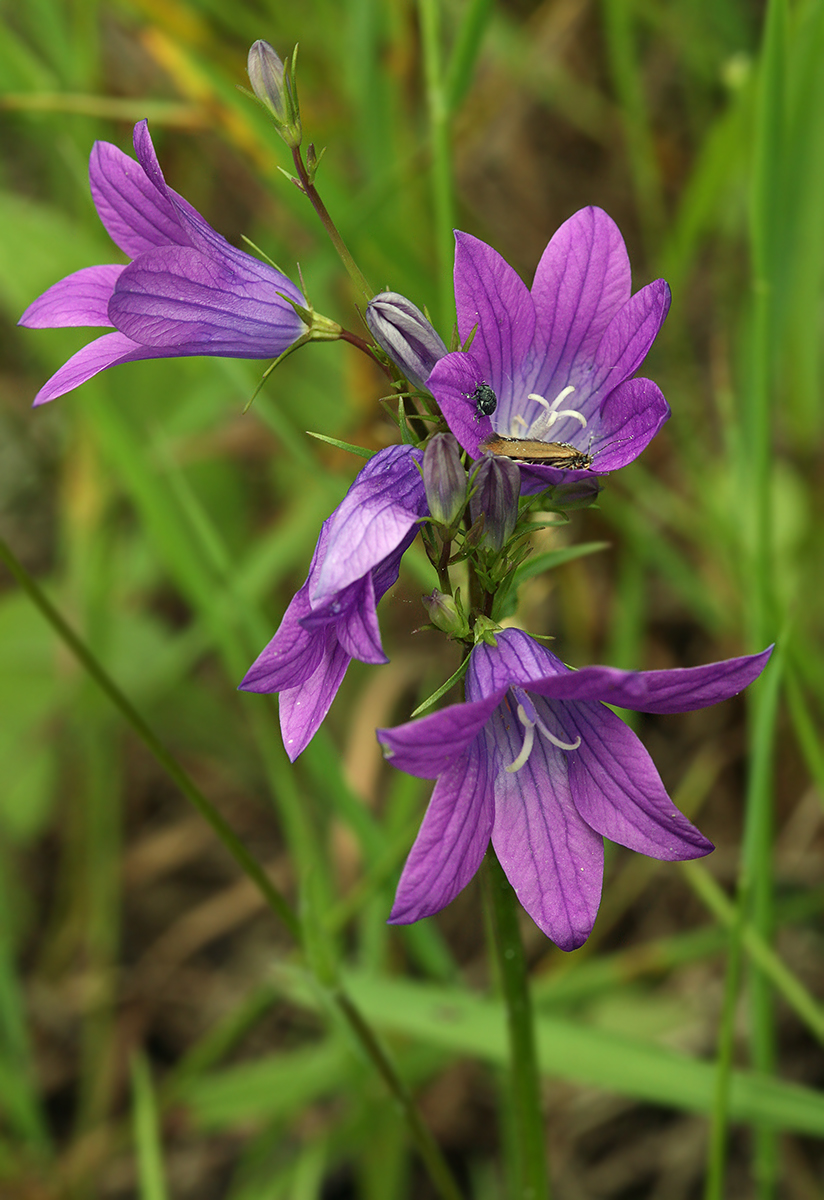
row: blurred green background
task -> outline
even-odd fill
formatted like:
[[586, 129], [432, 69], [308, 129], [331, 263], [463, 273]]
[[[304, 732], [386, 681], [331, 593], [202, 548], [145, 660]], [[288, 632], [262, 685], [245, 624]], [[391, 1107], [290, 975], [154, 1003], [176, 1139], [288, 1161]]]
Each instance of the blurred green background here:
[[[448, 331], [451, 222], [491, 242], [528, 280], [551, 232], [581, 205], [601, 204], [627, 237], [636, 288], [663, 274], [673, 288], [673, 311], [644, 368], [668, 396], [674, 418], [637, 463], [609, 480], [599, 505], [552, 534], [541, 548], [604, 540], [610, 547], [529, 582], [520, 599], [524, 627], [555, 636], [565, 661], [639, 667], [690, 665], [781, 643], [768, 675], [749, 697], [700, 714], [634, 720], [675, 800], [719, 847], [702, 865], [661, 864], [610, 848], [602, 909], [590, 943], [565, 957], [524, 920], [535, 985], [554, 1179], [561, 1199], [823, 1197], [822, 794], [822, 275], [824, 268], [824, 3], [729, 0], [420, 0], [234, 0], [3, 0], [0, 36], [0, 533], [165, 742], [290, 896], [395, 1058], [469, 1197], [507, 1197], [503, 1020], [486, 964], [480, 887], [475, 883], [438, 918], [404, 930], [385, 926], [394, 884], [426, 803], [427, 787], [383, 768], [373, 728], [402, 719], [457, 665], [422, 625], [421, 591], [432, 589], [423, 554], [412, 551], [380, 618], [391, 666], [352, 669], [325, 727], [293, 769], [281, 751], [275, 701], [234, 691], [304, 577], [320, 523], [350, 484], [360, 462], [305, 437], [309, 428], [376, 448], [393, 441], [380, 375], [348, 345], [313, 346], [287, 361], [244, 414], [262, 367], [209, 358], [120, 366], [36, 412], [32, 396], [88, 333], [16, 330], [18, 314], [49, 284], [84, 265], [123, 261], [98, 222], [88, 193], [87, 156], [96, 137], [129, 149], [133, 122], [147, 116], [166, 179], [237, 245], [245, 234], [292, 276], [299, 262], [314, 306], [357, 331], [352, 291], [308, 204], [280, 171], [291, 163], [263, 113], [244, 95], [246, 49], [261, 36], [283, 53], [300, 41], [299, 79], [306, 139], [328, 148], [317, 180], [326, 204], [370, 281], [408, 294]], [[415, 1200], [433, 1195], [394, 1105], [251, 886], [7, 573], [0, 566], [0, 1196]]]

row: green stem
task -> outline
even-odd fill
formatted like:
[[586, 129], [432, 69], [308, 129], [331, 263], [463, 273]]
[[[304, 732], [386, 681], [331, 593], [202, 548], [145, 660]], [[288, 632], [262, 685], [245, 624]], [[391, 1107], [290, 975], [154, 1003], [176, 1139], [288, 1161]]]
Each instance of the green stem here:
[[408, 1091], [389, 1060], [376, 1036], [348, 995], [340, 989], [333, 989], [332, 994], [337, 1005], [367, 1053], [392, 1094], [399, 1103], [417, 1149], [442, 1200], [463, 1200], [460, 1189], [431, 1132], [424, 1123]]
[[[785, 223], [787, 76], [788, 5], [785, 0], [768, 0], [761, 51], [753, 142], [754, 152], [750, 194], [750, 245], [753, 292], [749, 374], [742, 403], [744, 496], [752, 516], [752, 543], [747, 585], [750, 649], [762, 648], [772, 637], [776, 618], [772, 516], [774, 502], [772, 472], [775, 351], [779, 326], [776, 289], [780, 274], [782, 234]], [[773, 874], [771, 849], [773, 822], [773, 772], [772, 751], [778, 700], [779, 662], [774, 661], [769, 672], [748, 695], [750, 741], [745, 826], [739, 880], [738, 904], [767, 943], [773, 931]], [[754, 1068], [764, 1076], [775, 1073], [775, 1020], [770, 984], [760, 969], [752, 969], [749, 976], [751, 1057]], [[775, 1131], [758, 1123], [753, 1129], [755, 1195], [758, 1200], [772, 1200], [777, 1190], [779, 1167]]]
[[417, 0], [422, 39], [432, 152], [431, 171], [435, 218], [435, 235], [438, 272], [440, 318], [445, 328], [451, 328], [455, 319], [455, 310], [452, 277], [454, 213], [454, 203], [450, 145], [449, 113], [442, 62], [440, 26], [440, 0]]
[[340, 340], [344, 341], [354, 346], [360, 350], [387, 375], [390, 380], [393, 380], [393, 373], [388, 363], [381, 361], [377, 356], [372, 346], [364, 339], [342, 327], [340, 335]]
[[302, 158], [299, 146], [292, 150], [295, 167], [298, 173], [301, 189], [310, 201], [341, 259], [354, 285], [367, 301], [371, 300], [375, 293], [358, 266], [331, 218], [314, 184], [310, 178]]
[[513, 1103], [517, 1161], [514, 1177], [517, 1181], [516, 1200], [549, 1200], [546, 1141], [531, 1000], [525, 956], [519, 925], [519, 905], [515, 894], [491, 846], [485, 859], [492, 920], [493, 938], [501, 986], [507, 1012], [510, 1051], [511, 1093]]
[[225, 820], [198, 788], [183, 768], [159, 740], [150, 727], [98, 661], [91, 651], [68, 624], [4, 541], [0, 539], [0, 558], [20, 585], [54, 630], [142, 740], [155, 758], [207, 822], [244, 872], [258, 888], [267, 904], [298, 941], [301, 937], [299, 922], [288, 904], [271, 882], [260, 864], [253, 858]]

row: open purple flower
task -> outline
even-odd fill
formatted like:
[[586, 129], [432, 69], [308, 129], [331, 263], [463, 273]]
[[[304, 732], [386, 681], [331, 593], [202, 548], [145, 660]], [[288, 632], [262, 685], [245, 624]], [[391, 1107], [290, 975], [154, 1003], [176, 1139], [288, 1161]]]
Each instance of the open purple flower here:
[[90, 157], [90, 186], [98, 214], [113, 240], [133, 261], [127, 265], [103, 265], [82, 269], [56, 283], [31, 304], [18, 323], [27, 327], [102, 326], [116, 329], [86, 346], [65, 363], [37, 394], [36, 406], [66, 393], [111, 365], [144, 359], [201, 355], [263, 359], [276, 358], [308, 330], [286, 297], [305, 307], [303, 295], [282, 272], [231, 246], [185, 200], [165, 184], [145, 121], [135, 124], [134, 141], [137, 163], [111, 143], [96, 141]]
[[[609, 472], [635, 459], [670, 415], [669, 405], [651, 380], [631, 378], [647, 354], [668, 312], [670, 291], [663, 279], [649, 284], [632, 296], [629, 259], [618, 227], [603, 210], [589, 206], [570, 217], [552, 237], [538, 265], [531, 291], [495, 250], [472, 236], [456, 231], [455, 286], [458, 326], [462, 342], [476, 329], [469, 351], [452, 352], [438, 361], [427, 381], [457, 439], [475, 459], [483, 452], [483, 443], [492, 436], [566, 443], [591, 458], [591, 473]], [[532, 494], [571, 476], [570, 470], [540, 465], [522, 465], [522, 494]], [[491, 415], [479, 410], [476, 390], [482, 383], [493, 389], [497, 402]]]
[[693, 668], [635, 672], [594, 665], [574, 672], [524, 632], [510, 629], [497, 633], [497, 648], [479, 643], [472, 652], [466, 683], [467, 702], [377, 734], [387, 758], [398, 768], [418, 777], [437, 779], [428, 810], [401, 877], [390, 922], [409, 923], [439, 911], [454, 898], [476, 873], [490, 840], [522, 905], [542, 931], [565, 950], [577, 949], [590, 935], [600, 902], [603, 867], [603, 836], [658, 859], [692, 859], [710, 853], [713, 845], [674, 807], [646, 750], [629, 728], [604, 703], [651, 713], [684, 712], [714, 704], [739, 692], [759, 675], [772, 651]]
[[279, 692], [280, 723], [286, 751], [292, 761], [305, 749], [325, 717], [353, 657], [367, 663], [385, 663], [376, 612], [377, 603], [398, 578], [401, 558], [416, 536], [418, 520], [427, 513], [423, 479], [419, 467], [422, 453], [407, 445], [390, 447], [376, 454], [358, 475], [343, 501], [323, 525], [306, 581], [289, 604], [278, 631], [243, 678], [240, 689], [260, 693]]

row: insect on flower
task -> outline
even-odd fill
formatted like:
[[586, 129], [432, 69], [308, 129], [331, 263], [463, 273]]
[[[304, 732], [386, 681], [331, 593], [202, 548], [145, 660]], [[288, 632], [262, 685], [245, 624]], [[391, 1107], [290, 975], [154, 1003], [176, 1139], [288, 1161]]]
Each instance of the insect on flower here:
[[592, 463], [592, 455], [564, 442], [549, 442], [537, 439], [503, 437], [498, 435], [490, 435], [480, 445], [481, 450], [495, 455], [527, 463], [536, 463], [548, 466], [570, 469], [589, 469]]
[[477, 384], [471, 396], [472, 401], [476, 403], [476, 420], [484, 416], [490, 416], [495, 412], [498, 402], [496, 394], [491, 386], [484, 382]]
[[[664, 280], [655, 280], [632, 295], [629, 259], [618, 227], [604, 211], [590, 206], [573, 215], [552, 237], [538, 264], [531, 289], [491, 247], [463, 232], [456, 232], [455, 284], [458, 334], [468, 349], [452, 351], [437, 361], [426, 383], [437, 402], [449, 428], [473, 460], [489, 447], [488, 436], [544, 443], [540, 450], [519, 448], [511, 458], [521, 466], [523, 496], [563, 482], [563, 474], [576, 471], [581, 481], [617, 470], [637, 457], [669, 417], [669, 407], [656, 383], [636, 376], [669, 309], [669, 290]], [[493, 415], [480, 418], [475, 390], [482, 380], [494, 390], [497, 402]], [[576, 446], [578, 455], [591, 455], [591, 463], [577, 462], [567, 447]], [[495, 452], [506, 458], [511, 452], [502, 441]]]

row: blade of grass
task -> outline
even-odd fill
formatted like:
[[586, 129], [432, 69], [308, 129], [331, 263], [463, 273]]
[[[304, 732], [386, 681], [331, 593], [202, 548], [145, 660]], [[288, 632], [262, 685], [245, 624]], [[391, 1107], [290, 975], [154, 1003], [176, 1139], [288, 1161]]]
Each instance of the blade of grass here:
[[[536, 1019], [536, 1037], [542, 1074], [688, 1112], [711, 1113], [715, 1081], [714, 1066], [649, 1042], [613, 1034], [575, 1021], [539, 1014]], [[385, 979], [347, 972], [345, 984], [366, 1017], [380, 1028], [459, 1055], [468, 1055], [500, 1066], [508, 1062], [508, 1041], [504, 1005], [472, 995], [467, 990]], [[769, 1123], [770, 1127], [824, 1136], [824, 1099], [815, 1090], [737, 1070], [732, 1077], [729, 1112], [734, 1121]], [[296, 1001], [315, 1009], [319, 1000], [299, 973], [278, 968], [275, 983]]]
[[740, 922], [740, 907], [731, 902], [706, 868], [697, 863], [684, 863], [681, 870], [695, 892], [724, 927], [730, 930], [737, 929], [740, 942], [752, 961], [762, 972], [806, 1026], [813, 1036], [824, 1045], [824, 1009], [792, 971], [788, 968], [752, 923]]
[[449, 60], [445, 86], [447, 110], [451, 115], [458, 108], [469, 89], [483, 38], [493, 12], [493, 0], [468, 0], [464, 10], [454, 46]]
[[118, 710], [184, 795], [204, 818], [243, 871], [259, 889], [268, 906], [298, 941], [300, 937], [299, 923], [288, 904], [271, 882], [260, 865], [249, 853], [220, 814], [197, 787], [182, 767], [166, 748], [84, 643], [71, 628], [40, 587], [20, 563], [5, 542], [0, 539], [0, 558], [55, 632]]
[[145, 1058], [140, 1054], [132, 1059], [131, 1070], [133, 1105], [133, 1125], [138, 1167], [139, 1191], [141, 1200], [168, 1200], [163, 1164], [161, 1138], [155, 1096], [148, 1065]]

